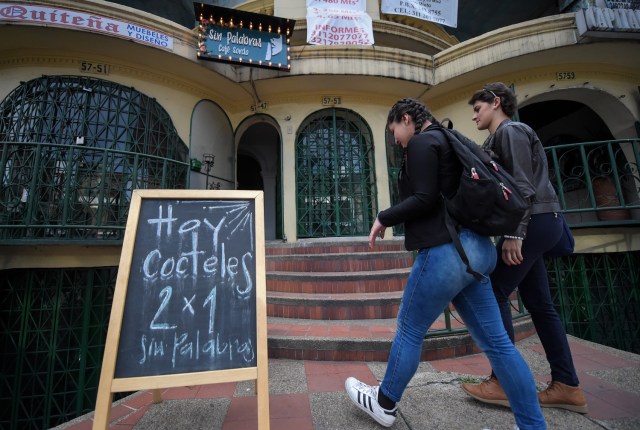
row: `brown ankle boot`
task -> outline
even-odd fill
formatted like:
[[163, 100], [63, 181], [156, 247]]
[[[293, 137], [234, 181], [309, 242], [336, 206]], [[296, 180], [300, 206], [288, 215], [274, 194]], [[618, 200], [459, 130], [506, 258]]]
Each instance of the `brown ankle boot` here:
[[561, 408], [580, 413], [585, 414], [588, 412], [586, 399], [582, 390], [578, 387], [572, 387], [556, 381], [552, 381], [546, 389], [538, 393], [539, 402], [542, 407], [548, 407]]
[[462, 384], [462, 387], [465, 392], [477, 400], [486, 403], [503, 406], [510, 407], [510, 405], [504, 392], [499, 382], [496, 377], [492, 375], [485, 381], [479, 384], [474, 384], [466, 383]]

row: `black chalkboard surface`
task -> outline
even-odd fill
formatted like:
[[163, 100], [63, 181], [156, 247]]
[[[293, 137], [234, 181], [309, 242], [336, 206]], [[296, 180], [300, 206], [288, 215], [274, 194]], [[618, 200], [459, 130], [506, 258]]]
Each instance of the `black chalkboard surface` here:
[[93, 430], [104, 430], [108, 428], [113, 393], [148, 389], [152, 390], [154, 402], [162, 401], [160, 389], [165, 388], [254, 380], [256, 384], [258, 428], [264, 430], [270, 429], [269, 408], [265, 256], [264, 223], [264, 196], [262, 191], [238, 190], [133, 190], [122, 249], [105, 345], [93, 424]]
[[132, 258], [115, 373], [115, 378], [182, 373], [256, 366], [256, 263], [254, 222], [255, 204], [253, 200], [234, 200], [144, 199], [141, 204]]

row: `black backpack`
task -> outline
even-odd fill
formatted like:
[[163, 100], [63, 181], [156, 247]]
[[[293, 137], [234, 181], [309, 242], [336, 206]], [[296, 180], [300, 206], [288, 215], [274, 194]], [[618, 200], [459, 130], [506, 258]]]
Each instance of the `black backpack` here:
[[484, 276], [472, 269], [459, 239], [457, 229], [461, 226], [472, 230], [479, 234], [487, 236], [498, 236], [512, 233], [517, 229], [530, 203], [520, 192], [514, 178], [474, 142], [452, 128], [452, 121], [444, 120], [449, 122], [447, 129], [441, 126], [437, 128], [444, 133], [462, 165], [462, 173], [456, 194], [450, 199], [445, 198], [445, 223], [452, 239], [461, 258], [467, 267], [467, 271], [480, 281]]

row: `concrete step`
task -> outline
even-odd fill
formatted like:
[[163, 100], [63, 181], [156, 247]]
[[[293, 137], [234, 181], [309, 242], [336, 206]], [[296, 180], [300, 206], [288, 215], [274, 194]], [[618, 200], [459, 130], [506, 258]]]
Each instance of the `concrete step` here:
[[410, 272], [411, 268], [406, 268], [349, 272], [301, 272], [267, 271], [266, 276], [266, 283], [267, 291], [281, 292], [337, 294], [342, 293], [368, 293], [402, 291]]
[[293, 318], [323, 320], [356, 320], [365, 319], [396, 318], [403, 291], [398, 291], [375, 293], [320, 294], [290, 293], [267, 291], [267, 315], [271, 317]]
[[[391, 346], [396, 328], [396, 319], [324, 321], [268, 317], [268, 357], [273, 358], [304, 360], [337, 361], [388, 361]], [[423, 343], [421, 361], [427, 361], [459, 357], [480, 352], [461, 322], [452, 317], [451, 330], [446, 328], [443, 315], [431, 327]], [[536, 333], [529, 316], [513, 321], [517, 341]]]
[[413, 259], [412, 253], [405, 251], [381, 251], [377, 252], [330, 253], [266, 255], [266, 272], [343, 272], [374, 271], [412, 267]]
[[271, 241], [266, 243], [266, 255], [286, 255], [309, 254], [369, 252], [392, 251], [404, 251], [404, 240], [400, 238], [388, 240], [380, 240], [376, 242], [375, 249], [371, 250], [368, 245], [368, 238], [362, 237], [360, 238], [336, 239], [337, 238], [325, 239], [301, 239], [296, 242], [291, 243], [276, 241]]
[[[300, 241], [294, 244], [272, 243], [267, 244], [266, 260], [268, 333], [268, 355], [272, 358], [307, 360], [364, 361], [387, 361], [396, 329], [396, 319], [404, 287], [411, 270], [413, 255], [405, 251], [402, 240], [381, 241], [374, 251], [369, 249], [366, 237], [352, 240], [316, 240]], [[421, 360], [425, 361], [462, 356], [479, 352], [453, 308], [450, 305], [451, 317], [446, 321], [443, 313], [433, 325], [424, 341]], [[529, 317], [519, 319], [515, 325], [516, 338], [523, 338], [533, 334], [534, 330]]]

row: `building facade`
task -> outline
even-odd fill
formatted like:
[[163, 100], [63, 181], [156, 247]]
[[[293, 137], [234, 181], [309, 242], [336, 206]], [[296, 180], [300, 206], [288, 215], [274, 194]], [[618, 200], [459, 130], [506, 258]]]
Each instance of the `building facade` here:
[[[519, 119], [532, 125], [548, 150], [551, 173], [576, 239], [576, 252], [582, 256], [574, 271], [599, 272], [599, 261], [606, 261], [603, 277], [622, 276], [626, 297], [639, 290], [637, 273], [640, 245], [640, 176], [637, 169], [640, 158], [640, 33], [637, 27], [593, 24], [593, 8], [558, 6], [556, 12], [496, 29], [462, 41], [436, 24], [399, 15], [381, 14], [379, 1], [366, 1], [376, 43], [372, 46], [308, 45], [305, 2], [288, 0], [221, 4], [238, 12], [296, 20], [290, 38], [290, 71], [197, 59], [199, 18], [188, 6], [173, 18], [169, 5], [164, 17], [145, 10], [134, 1], [56, 0], [37, 2], [0, 2], [0, 170], [4, 173], [0, 190], [0, 269], [2, 281], [3, 400], [13, 405], [2, 413], [2, 428], [37, 428], [37, 420], [49, 425], [91, 408], [99, 375], [103, 341], [131, 193], [135, 188], [254, 189], [264, 190], [266, 241], [288, 241], [367, 236], [377, 212], [395, 202], [394, 178], [399, 164], [385, 127], [387, 111], [396, 100], [407, 96], [424, 100], [438, 119], [450, 118], [458, 129], [479, 143], [487, 136], [475, 129], [467, 99], [487, 82], [501, 81], [513, 87], [519, 101]], [[638, 319], [637, 299], [620, 305]], [[28, 408], [14, 398], [28, 391]], [[55, 410], [54, 397], [66, 406]]]

